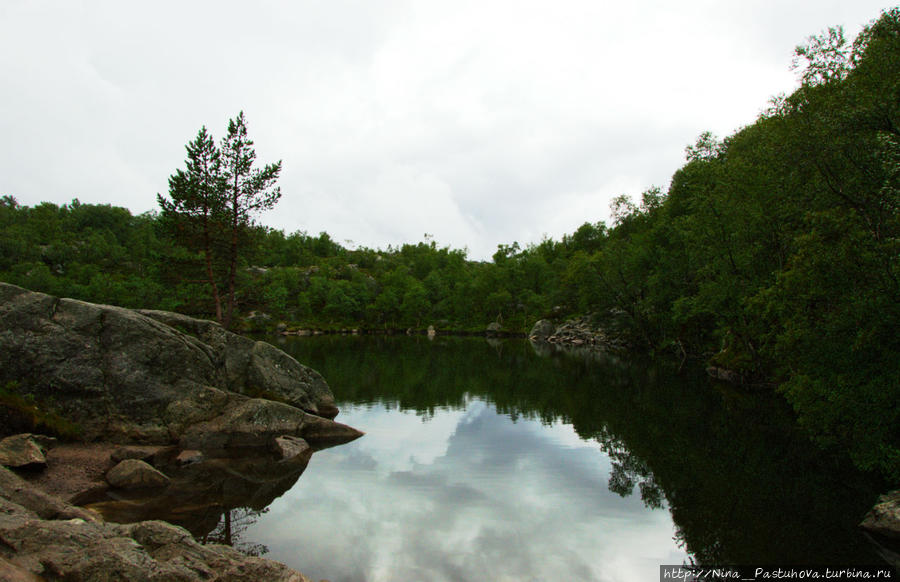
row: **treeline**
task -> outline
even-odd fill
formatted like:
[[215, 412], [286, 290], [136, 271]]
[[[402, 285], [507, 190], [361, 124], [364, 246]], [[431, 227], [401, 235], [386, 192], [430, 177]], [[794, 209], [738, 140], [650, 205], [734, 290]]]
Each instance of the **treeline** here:
[[[900, 266], [900, 9], [892, 9], [868, 26], [851, 45], [836, 28], [796, 49], [803, 84], [792, 95], [775, 98], [755, 123], [720, 141], [708, 133], [687, 149], [687, 163], [674, 174], [668, 190], [649, 189], [637, 203], [624, 196], [615, 199], [612, 225], [587, 223], [560, 241], [546, 240], [527, 246], [501, 245], [491, 262], [468, 261], [464, 251], [441, 247], [430, 240], [381, 250], [344, 248], [326, 234], [286, 233], [254, 225], [241, 231], [241, 267], [237, 272], [236, 310], [246, 319], [299, 327], [397, 329], [434, 325], [439, 329], [481, 329], [494, 321], [510, 331], [527, 331], [538, 318], [588, 314], [635, 347], [703, 361], [734, 372], [748, 382], [776, 384], [797, 411], [801, 423], [823, 444], [846, 446], [859, 466], [900, 478]], [[0, 201], [0, 278], [34, 289], [100, 302], [174, 310], [210, 318], [215, 315], [201, 251], [183, 246], [175, 223], [156, 213], [133, 216], [125, 209], [84, 204], [21, 206], [9, 195]]]

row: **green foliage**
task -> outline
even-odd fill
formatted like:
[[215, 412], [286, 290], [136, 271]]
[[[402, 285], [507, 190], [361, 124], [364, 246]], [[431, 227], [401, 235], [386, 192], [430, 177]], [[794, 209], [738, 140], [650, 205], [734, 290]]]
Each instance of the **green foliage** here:
[[[241, 111], [236, 118], [229, 121], [227, 134], [218, 148], [204, 126], [186, 147], [187, 155], [184, 170], [179, 169], [169, 179], [169, 196], [156, 195], [163, 214], [163, 222], [181, 245], [202, 255], [203, 278], [208, 285], [214, 307], [216, 320], [230, 327], [237, 298], [239, 261], [248, 255], [246, 248], [259, 245], [253, 240], [252, 217], [256, 212], [271, 209], [281, 197], [280, 188], [274, 186], [281, 172], [281, 161], [258, 168], [253, 167], [256, 155], [248, 135], [244, 115]], [[190, 258], [183, 256], [176, 274], [182, 273]], [[219, 292], [220, 286], [227, 289], [224, 307]]]

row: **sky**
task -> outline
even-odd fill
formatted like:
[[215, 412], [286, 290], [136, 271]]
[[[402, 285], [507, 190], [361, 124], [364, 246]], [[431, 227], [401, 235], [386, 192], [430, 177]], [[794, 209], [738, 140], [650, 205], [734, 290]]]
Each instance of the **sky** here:
[[831, 26], [842, 25], [849, 40], [891, 3], [868, 0], [631, 1], [427, 0], [170, 1], [1, 0], [0, 13], [0, 195], [12, 195], [22, 204], [81, 202], [125, 206], [135, 213], [157, 210], [156, 194], [167, 192], [169, 176], [184, 165], [185, 147], [203, 125], [219, 140], [231, 119], [243, 110], [260, 165], [282, 160], [281, 199], [276, 208], [257, 217], [259, 223], [287, 232], [327, 233], [346, 246], [381, 248], [423, 241], [427, 233], [438, 245], [467, 250], [472, 260], [489, 259], [499, 244], [529, 244], [570, 233], [585, 222], [609, 221], [609, 201], [623, 193], [636, 198], [653, 185], [666, 189], [672, 174], [684, 163], [684, 149], [707, 129], [722, 138], [753, 122], [772, 96], [795, 90], [797, 74], [790, 70], [794, 47]]

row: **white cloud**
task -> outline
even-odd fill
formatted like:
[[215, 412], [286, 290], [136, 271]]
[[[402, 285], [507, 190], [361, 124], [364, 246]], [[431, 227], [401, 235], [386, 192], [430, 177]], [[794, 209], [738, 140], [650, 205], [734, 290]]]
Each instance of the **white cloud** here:
[[795, 86], [789, 67], [793, 47], [829, 25], [845, 24], [850, 37], [885, 6], [878, 2], [756, 0], [737, 4], [698, 0], [676, 3], [647, 0], [633, 3], [508, 1], [432, 3], [399, 0], [310, 2], [158, 2], [146, 5], [96, 0], [81, 2], [11, 0], [0, 5], [0, 86], [6, 107], [0, 123], [4, 138], [0, 160], [0, 192], [16, 196], [23, 203], [83, 201], [125, 205], [136, 212], [155, 208], [155, 194], [166, 189], [168, 175], [183, 163], [183, 146], [204, 123], [217, 136], [240, 109], [245, 111], [261, 162], [284, 160], [283, 202], [261, 221], [286, 230], [327, 231], [337, 240], [351, 239], [368, 247], [419, 241], [424, 232], [435, 234], [439, 243], [471, 248], [473, 258], [488, 258], [498, 243], [537, 242], [543, 233], [557, 237], [582, 223], [608, 218], [608, 201], [623, 191], [636, 196], [652, 185], [664, 186], [681, 163], [683, 147], [707, 128], [722, 136], [753, 120], [771, 96]]
[[622, 498], [607, 490], [611, 463], [597, 443], [580, 439], [571, 427], [557, 423], [548, 427], [535, 420], [520, 419], [515, 423], [481, 400], [472, 399], [461, 410], [439, 409], [425, 421], [409, 412], [385, 410], [385, 404], [342, 408], [343, 420], [368, 431], [359, 441], [316, 453], [304, 475], [245, 536], [270, 548], [269, 557], [281, 560], [315, 578], [385, 580], [412, 579], [433, 581], [482, 578], [488, 580], [561, 579], [625, 582], [650, 579], [657, 575], [659, 563], [681, 563], [686, 555], [673, 542], [674, 528], [668, 510], [647, 510], [636, 496]]

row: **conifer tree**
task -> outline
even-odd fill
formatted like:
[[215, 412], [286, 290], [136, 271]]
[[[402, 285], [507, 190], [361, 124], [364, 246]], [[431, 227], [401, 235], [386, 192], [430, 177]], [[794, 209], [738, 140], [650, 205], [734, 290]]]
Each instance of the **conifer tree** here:
[[176, 222], [180, 231], [187, 234], [200, 249], [203, 255], [207, 280], [213, 297], [217, 322], [223, 323], [223, 313], [219, 291], [213, 267], [213, 235], [214, 223], [222, 218], [224, 210], [224, 186], [220, 153], [207, 129], [203, 125], [194, 140], [187, 144], [186, 170], [179, 169], [169, 179], [169, 199], [158, 194], [157, 199], [165, 217]]
[[241, 230], [252, 225], [252, 216], [255, 212], [272, 209], [281, 197], [280, 187], [274, 186], [281, 172], [281, 161], [258, 168], [253, 167], [256, 156], [253, 146], [254, 142], [248, 138], [244, 115], [242, 110], [235, 119], [230, 120], [226, 137], [222, 140], [220, 148], [222, 159], [222, 174], [224, 182], [224, 198], [225, 216], [228, 223], [230, 238], [228, 257], [228, 292], [227, 305], [224, 321], [226, 327], [230, 326], [232, 320], [235, 301], [236, 276], [239, 251], [239, 235]]

